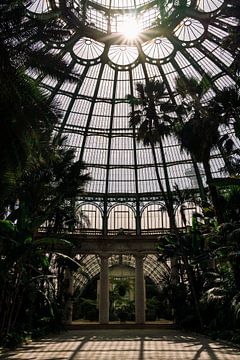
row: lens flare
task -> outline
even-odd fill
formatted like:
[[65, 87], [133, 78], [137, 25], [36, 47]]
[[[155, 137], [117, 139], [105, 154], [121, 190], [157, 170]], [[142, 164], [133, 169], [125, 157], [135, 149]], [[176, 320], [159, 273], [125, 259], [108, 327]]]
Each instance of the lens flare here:
[[139, 28], [139, 26], [135, 18], [129, 17], [125, 17], [119, 26], [119, 32], [120, 32], [128, 39], [133, 39], [137, 37], [140, 31]]

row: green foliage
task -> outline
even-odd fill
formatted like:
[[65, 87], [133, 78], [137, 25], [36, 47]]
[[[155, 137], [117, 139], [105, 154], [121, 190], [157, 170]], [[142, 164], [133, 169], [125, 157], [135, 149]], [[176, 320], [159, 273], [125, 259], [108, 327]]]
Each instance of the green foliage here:
[[[55, 104], [49, 105], [49, 98], [40, 90], [35, 82], [31, 80], [20, 70], [10, 65], [7, 75], [12, 77], [10, 82], [4, 78], [5, 72], [0, 72], [0, 81], [10, 83], [13, 88], [6, 89], [6, 84], [3, 83], [0, 100], [5, 106], [3, 117], [1, 136], [3, 137], [0, 147], [1, 151], [0, 180], [0, 211], [2, 219], [0, 223], [0, 278], [1, 282], [0, 295], [0, 341], [9, 344], [20, 341], [25, 330], [31, 332], [35, 325], [38, 333], [58, 327], [62, 319], [62, 303], [65, 295], [55, 293], [54, 284], [57, 276], [52, 274], [52, 251], [56, 244], [66, 250], [72, 247], [71, 243], [56, 234], [60, 233], [58, 211], [66, 207], [65, 216], [66, 221], [73, 219], [66, 215], [68, 210], [67, 205], [74, 203], [76, 196], [83, 192], [83, 186], [90, 176], [82, 175], [83, 164], [74, 161], [75, 156], [74, 151], [65, 147], [66, 138], [53, 136], [53, 129], [59, 118], [59, 113]], [[39, 238], [37, 234], [40, 226], [47, 222], [51, 222], [55, 235]], [[74, 215], [74, 204], [70, 213]], [[15, 104], [10, 104], [15, 97]], [[59, 277], [64, 269], [59, 272]]]
[[134, 321], [135, 308], [134, 301], [131, 301], [127, 299], [119, 298], [116, 302], [115, 311], [120, 321], [124, 322], [125, 321]]
[[146, 320], [149, 321], [153, 321], [157, 320], [160, 310], [161, 303], [159, 297], [160, 296], [154, 296], [150, 298], [147, 298], [146, 305]]
[[91, 321], [98, 321], [98, 310], [96, 306], [96, 300], [89, 299], [85, 298], [81, 298], [77, 301], [80, 301], [80, 307], [79, 312], [80, 310], [79, 316], [84, 319]]
[[58, 11], [53, 11], [38, 17], [29, 15], [25, 6], [32, 4], [33, 0], [1, 0], [0, 27], [0, 41], [2, 53], [1, 60], [1, 65], [8, 67], [10, 66], [16, 69], [29, 67], [35, 70], [39, 71], [52, 77], [64, 80], [76, 80], [75, 76], [69, 72], [66, 62], [61, 60], [57, 57], [49, 52], [45, 52], [39, 45], [39, 41], [51, 41], [55, 42], [64, 41], [70, 35], [71, 29], [68, 29], [58, 21], [59, 15]]
[[112, 294], [112, 297], [118, 299], [116, 298], [123, 297], [131, 290], [131, 286], [128, 279], [124, 279], [118, 280], [120, 279], [114, 280], [113, 278], [112, 283], [114, 287]]
[[194, 78], [186, 78], [182, 77], [177, 79], [176, 83], [177, 91], [183, 100], [182, 104], [177, 109], [178, 116], [183, 117], [187, 117], [188, 120], [182, 122], [183, 124], [180, 135], [181, 143], [181, 147], [192, 153], [198, 162], [208, 161], [210, 156], [210, 151], [218, 142], [220, 135], [218, 131], [219, 123], [219, 118], [213, 115], [211, 108], [204, 98], [211, 87], [211, 83], [206, 74], [200, 82]]
[[[155, 165], [155, 169], [159, 187], [167, 210], [170, 222], [170, 226], [172, 230], [176, 228], [173, 206], [173, 201], [168, 172], [163, 144], [163, 138], [169, 136], [172, 130], [172, 123], [171, 114], [174, 110], [174, 106], [166, 95], [165, 90], [166, 87], [164, 83], [155, 79], [150, 80], [146, 78], [146, 84], [141, 83], [137, 83], [136, 86], [138, 96], [136, 99], [131, 95], [127, 97], [131, 106], [132, 110], [129, 114], [129, 125], [137, 129], [137, 140], [143, 142], [144, 146], [150, 145], [151, 147]], [[158, 144], [160, 148], [161, 157], [163, 165], [164, 176], [164, 180], [166, 188], [166, 194], [159, 172], [155, 149], [155, 144]], [[138, 108], [134, 109], [136, 105]]]
[[141, 83], [137, 83], [136, 88], [138, 94], [137, 98], [130, 95], [127, 96], [129, 103], [133, 106], [137, 106], [141, 107], [129, 113], [130, 122], [129, 120], [130, 127], [138, 126], [138, 141], [143, 141], [144, 145], [154, 144], [160, 141], [160, 138], [169, 135], [170, 131], [170, 125], [171, 119], [168, 115], [173, 109], [172, 105], [166, 101], [165, 92], [165, 85], [161, 82], [157, 80], [150, 80], [145, 86]]
[[1, 344], [3, 347], [13, 349], [27, 341], [27, 339], [31, 337], [29, 333], [20, 329], [18, 330], [13, 331], [6, 336], [3, 340]]
[[0, 246], [1, 250], [0, 269], [0, 279], [1, 283], [0, 296], [0, 304], [1, 308], [0, 317], [0, 341], [3, 345], [14, 346], [24, 339], [26, 332], [31, 333], [33, 328], [40, 329], [50, 330], [56, 327], [56, 323], [60, 327], [59, 306], [57, 303], [54, 291], [54, 283], [57, 277], [51, 273], [51, 264], [49, 255], [45, 255], [56, 242], [65, 247], [72, 247], [71, 243], [65, 240], [48, 238], [44, 238], [36, 240], [25, 230], [7, 220], [0, 221]]
[[49, 101], [49, 96], [37, 85], [36, 81], [26, 75], [26, 69], [30, 68], [36, 73], [49, 76], [55, 79], [75, 81], [76, 77], [69, 70], [66, 62], [55, 55], [42, 49], [40, 45], [42, 41], [62, 41], [70, 34], [70, 30], [63, 26], [58, 20], [58, 13], [52, 12], [45, 16], [39, 17], [30, 17], [25, 7], [32, 1], [5, 0], [1, 2], [0, 23], [0, 46], [1, 50], [0, 67], [0, 85], [1, 89], [0, 98], [1, 117], [0, 126], [0, 151], [1, 155], [0, 172], [0, 216], [6, 203], [14, 192], [24, 171], [28, 171], [47, 158], [44, 154], [45, 143], [49, 143], [54, 127], [58, 123], [61, 113], [55, 101]]
[[129, 300], [129, 291], [131, 291], [131, 285], [129, 281], [129, 279], [115, 279], [117, 280], [113, 280], [112, 279], [113, 289], [110, 293], [110, 311], [111, 317], [115, 318], [117, 315], [117, 319], [120, 319], [120, 321], [124, 321], [129, 320], [133, 321], [134, 319], [135, 306], [133, 301]]
[[191, 290], [191, 284], [189, 280], [189, 273], [190, 273], [195, 290], [203, 323], [202, 331], [212, 336], [238, 342], [239, 340], [240, 316], [240, 244], [239, 240], [240, 228], [238, 205], [238, 187], [230, 187], [224, 192], [226, 204], [225, 210], [225, 216], [229, 221], [219, 225], [214, 218], [205, 216], [200, 222], [197, 217], [193, 217], [193, 221], [191, 229], [181, 235], [178, 239], [172, 234], [160, 239], [159, 252], [159, 260], [164, 262], [168, 258], [174, 258], [178, 259], [176, 268], [179, 276], [179, 282], [170, 286], [167, 284], [164, 286], [171, 295], [170, 299], [174, 312], [175, 321], [180, 327], [199, 330], [197, 313], [194, 304], [193, 294]]

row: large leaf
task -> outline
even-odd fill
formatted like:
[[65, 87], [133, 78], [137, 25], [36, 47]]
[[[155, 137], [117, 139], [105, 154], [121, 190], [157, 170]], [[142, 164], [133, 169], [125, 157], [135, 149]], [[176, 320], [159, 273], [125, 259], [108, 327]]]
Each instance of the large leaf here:
[[12, 221], [8, 220], [0, 220], [0, 233], [6, 233], [10, 234], [16, 231], [16, 226]]
[[45, 248], [48, 249], [54, 250], [55, 248], [57, 249], [60, 247], [73, 247], [74, 245], [69, 241], [65, 239], [54, 237], [43, 237], [43, 238], [35, 240], [34, 239], [33, 245], [34, 247], [38, 247], [40, 246]]

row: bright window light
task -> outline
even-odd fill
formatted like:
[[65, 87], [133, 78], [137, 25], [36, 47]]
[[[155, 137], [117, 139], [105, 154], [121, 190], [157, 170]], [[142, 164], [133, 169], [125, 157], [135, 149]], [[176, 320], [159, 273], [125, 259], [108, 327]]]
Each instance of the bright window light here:
[[129, 39], [133, 39], [137, 37], [140, 31], [139, 26], [135, 18], [128, 16], [123, 16], [121, 20], [118, 24], [118, 31], [122, 33], [125, 37]]

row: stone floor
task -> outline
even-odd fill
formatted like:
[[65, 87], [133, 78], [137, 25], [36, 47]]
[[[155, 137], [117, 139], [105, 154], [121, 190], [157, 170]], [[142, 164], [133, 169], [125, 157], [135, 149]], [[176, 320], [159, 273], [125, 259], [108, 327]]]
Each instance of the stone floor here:
[[175, 330], [160, 330], [146, 329], [122, 330], [112, 329], [110, 330], [79, 330], [77, 331], [73, 330], [63, 333], [59, 336], [49, 337], [43, 340], [32, 343], [16, 350], [2, 354], [0, 359], [19, 360], [134, 360], [179, 360], [183, 359], [200, 360], [240, 360], [240, 350], [195, 334], [185, 333]]

